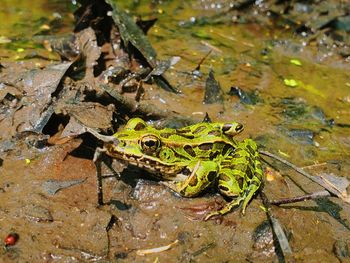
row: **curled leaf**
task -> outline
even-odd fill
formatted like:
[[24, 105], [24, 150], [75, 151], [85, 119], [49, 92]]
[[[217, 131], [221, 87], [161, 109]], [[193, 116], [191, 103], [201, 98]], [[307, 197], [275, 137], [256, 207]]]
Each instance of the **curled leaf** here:
[[149, 254], [162, 252], [167, 250], [169, 249], [178, 243], [179, 240], [175, 240], [175, 241], [171, 243], [168, 245], [163, 246], [155, 248], [147, 249], [141, 249], [136, 251], [136, 254], [142, 256]]

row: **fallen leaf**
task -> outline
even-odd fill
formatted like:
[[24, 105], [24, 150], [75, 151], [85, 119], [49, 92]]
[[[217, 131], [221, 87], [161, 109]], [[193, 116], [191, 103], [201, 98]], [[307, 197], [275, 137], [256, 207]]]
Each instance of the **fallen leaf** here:
[[136, 252], [137, 255], [143, 256], [148, 254], [157, 253], [165, 251], [169, 249], [175, 245], [179, 242], [179, 240], [175, 240], [175, 241], [171, 243], [168, 245], [163, 246], [155, 248], [148, 249], [144, 249], [138, 250]]

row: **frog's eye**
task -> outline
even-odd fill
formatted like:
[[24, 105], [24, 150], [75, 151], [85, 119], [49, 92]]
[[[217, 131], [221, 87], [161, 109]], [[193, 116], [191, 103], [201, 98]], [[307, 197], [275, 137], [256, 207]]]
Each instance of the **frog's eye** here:
[[128, 130], [132, 130], [139, 131], [144, 129], [148, 126], [147, 125], [141, 118], [133, 118], [129, 120], [125, 126], [125, 129]]
[[159, 147], [161, 146], [161, 142], [160, 141], [156, 136], [151, 135], [147, 135], [142, 138], [141, 137], [140, 144], [142, 149], [145, 153], [149, 153], [156, 152]]
[[235, 127], [235, 131], [238, 132], [242, 131], [243, 129], [243, 125], [239, 123], [237, 123], [237, 125]]
[[235, 135], [239, 133], [243, 130], [243, 125], [239, 123], [227, 123], [222, 126], [222, 131], [226, 134], [231, 135]]

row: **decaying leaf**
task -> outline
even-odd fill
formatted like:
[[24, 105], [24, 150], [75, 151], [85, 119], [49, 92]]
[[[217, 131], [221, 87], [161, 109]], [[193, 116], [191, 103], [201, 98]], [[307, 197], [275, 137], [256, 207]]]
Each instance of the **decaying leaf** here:
[[148, 249], [144, 249], [138, 250], [136, 251], [137, 255], [143, 256], [148, 254], [157, 253], [165, 251], [169, 249], [175, 245], [179, 242], [179, 240], [175, 240], [175, 241], [171, 243], [168, 245], [155, 248]]
[[336, 195], [343, 200], [348, 203], [350, 203], [350, 196], [348, 192], [347, 193], [347, 189], [350, 184], [349, 180], [347, 178], [334, 175], [335, 174], [329, 174], [323, 173], [318, 175], [321, 178], [325, 185], [329, 186], [329, 188], [334, 189], [334, 190], [337, 194]]
[[205, 89], [205, 93], [203, 103], [208, 104], [218, 103], [222, 103], [223, 101], [223, 93], [221, 88], [219, 82], [215, 79], [213, 70], [210, 70], [209, 73], [208, 77], [206, 81]]
[[55, 194], [62, 189], [70, 187], [85, 182], [86, 178], [81, 179], [66, 181], [60, 181], [51, 179], [43, 183], [42, 187], [45, 193], [50, 194], [48, 195], [53, 195]]

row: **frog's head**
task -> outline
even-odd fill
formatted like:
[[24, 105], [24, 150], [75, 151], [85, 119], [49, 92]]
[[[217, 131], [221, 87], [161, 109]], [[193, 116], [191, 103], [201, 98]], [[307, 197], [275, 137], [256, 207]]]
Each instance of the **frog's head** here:
[[129, 120], [125, 127], [113, 135], [117, 142], [115, 143], [106, 144], [107, 153], [113, 157], [124, 160], [133, 165], [144, 168], [152, 172], [168, 174], [173, 174], [175, 169], [181, 169], [173, 163], [180, 161], [180, 157], [176, 157], [174, 152], [161, 134], [165, 132], [173, 131], [173, 129], [166, 128], [164, 129], [157, 129], [147, 124], [146, 122], [139, 118], [134, 118]]
[[152, 155], [158, 151], [161, 146], [161, 142], [156, 129], [146, 123], [146, 122], [139, 118], [131, 118], [122, 130], [118, 132], [113, 135], [117, 140], [117, 144], [113, 144], [113, 149], [110, 149], [117, 154], [122, 154], [125, 159], [129, 156], [136, 158], [144, 157], [144, 155]]

